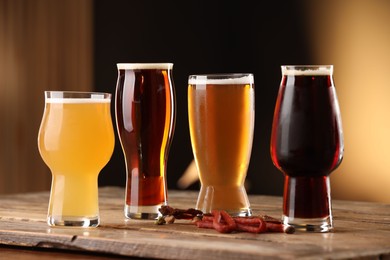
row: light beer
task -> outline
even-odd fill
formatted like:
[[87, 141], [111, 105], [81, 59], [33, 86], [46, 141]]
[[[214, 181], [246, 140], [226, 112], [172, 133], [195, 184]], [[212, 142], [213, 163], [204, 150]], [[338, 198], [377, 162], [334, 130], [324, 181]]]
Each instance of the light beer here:
[[251, 154], [254, 124], [254, 87], [252, 75], [234, 75], [228, 78], [220, 77], [190, 76], [188, 91], [188, 107], [191, 141], [196, 164], [198, 169], [201, 183], [201, 188], [196, 208], [208, 213], [213, 209], [225, 210], [234, 215], [250, 215], [250, 207], [244, 185]]
[[114, 136], [110, 111], [110, 99], [76, 98], [53, 98], [47, 97], [39, 134], [38, 145], [41, 156], [52, 172], [52, 183], [49, 207], [49, 225], [98, 225], [99, 219], [98, 196], [98, 185], [97, 178], [100, 171], [108, 162], [113, 152], [114, 146]]

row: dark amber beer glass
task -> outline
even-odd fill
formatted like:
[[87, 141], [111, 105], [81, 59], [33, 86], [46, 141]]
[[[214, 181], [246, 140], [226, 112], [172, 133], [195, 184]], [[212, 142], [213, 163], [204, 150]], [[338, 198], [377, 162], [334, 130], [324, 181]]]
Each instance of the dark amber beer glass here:
[[251, 155], [254, 125], [254, 83], [252, 74], [216, 74], [212, 75], [189, 75], [188, 100], [188, 106], [190, 133], [193, 152], [201, 183], [201, 187], [196, 208], [208, 213], [215, 209], [224, 210], [235, 216], [251, 216], [250, 206], [244, 184]]
[[117, 63], [118, 75], [115, 100], [116, 104], [116, 117], [117, 129], [125, 159], [127, 176], [126, 185], [125, 205], [124, 212], [126, 217], [138, 219], [156, 219], [159, 215], [159, 209], [161, 205], [167, 205], [167, 199], [166, 170], [168, 154], [174, 131], [175, 123], [175, 93], [172, 75], [173, 63]]
[[276, 103], [273, 122], [270, 150], [273, 162], [278, 169], [284, 173], [285, 179], [283, 209], [283, 223], [294, 226], [298, 230], [318, 232], [327, 232], [333, 230], [333, 222], [331, 206], [330, 181], [329, 176], [338, 166], [342, 161], [344, 149], [343, 134], [339, 106], [333, 79], [333, 65], [328, 65], [310, 66], [282, 66], [282, 78]]

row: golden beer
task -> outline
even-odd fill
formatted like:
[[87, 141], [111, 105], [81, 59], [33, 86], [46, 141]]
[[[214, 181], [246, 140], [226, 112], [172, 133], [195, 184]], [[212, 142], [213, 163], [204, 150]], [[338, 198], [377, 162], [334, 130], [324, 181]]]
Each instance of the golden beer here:
[[41, 156], [52, 172], [52, 184], [48, 215], [48, 225], [95, 226], [99, 225], [98, 188], [97, 178], [100, 171], [108, 162], [113, 152], [115, 142], [110, 110], [110, 94], [95, 94], [95, 98], [64, 98], [48, 97], [49, 93], [46, 93], [45, 108], [38, 139], [38, 145]]
[[250, 206], [244, 186], [246, 176], [251, 154], [254, 124], [254, 93], [253, 74], [234, 74], [227, 75], [190, 76], [188, 91], [188, 105], [190, 132], [193, 151], [201, 183], [201, 188], [196, 208], [208, 213], [214, 209], [225, 210], [234, 215], [251, 215]]

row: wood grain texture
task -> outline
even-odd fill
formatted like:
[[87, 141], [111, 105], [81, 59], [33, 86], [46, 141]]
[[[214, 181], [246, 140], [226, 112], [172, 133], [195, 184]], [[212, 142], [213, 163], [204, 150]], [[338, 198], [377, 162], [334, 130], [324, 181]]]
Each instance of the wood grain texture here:
[[28, 1], [20, 0], [0, 0], [0, 134], [0, 194], [22, 192], [46, 190], [50, 188], [51, 176], [49, 169], [44, 163], [39, 154], [37, 146], [37, 138], [44, 107], [44, 90], [76, 90], [85, 91], [93, 89], [93, 0], [71, 0], [63, 1], [41, 0]]
[[[100, 203], [101, 225], [97, 228], [49, 228], [46, 223], [46, 214], [49, 196], [49, 192], [43, 192], [0, 196], [0, 244], [38, 248], [54, 248], [76, 252], [89, 252], [122, 256], [173, 259], [262, 259], [266, 258], [281, 259], [290, 259], [294, 258], [309, 259], [316, 258], [325, 259], [351, 259], [355, 258], [364, 259], [390, 259], [390, 205], [377, 203], [345, 201], [335, 201], [333, 206], [335, 226], [335, 232], [326, 234], [310, 233], [301, 233], [289, 234], [273, 233], [255, 234], [243, 233], [221, 234], [214, 230], [200, 229], [186, 220], [177, 221], [173, 224], [161, 225], [155, 225], [153, 221], [131, 220], [125, 219], [123, 213], [124, 189], [115, 187], [100, 188]], [[282, 201], [280, 197], [253, 195], [249, 197], [254, 214], [266, 214], [276, 217], [280, 217]], [[171, 207], [184, 208], [194, 207], [198, 193], [186, 191], [172, 191], [168, 194]]]

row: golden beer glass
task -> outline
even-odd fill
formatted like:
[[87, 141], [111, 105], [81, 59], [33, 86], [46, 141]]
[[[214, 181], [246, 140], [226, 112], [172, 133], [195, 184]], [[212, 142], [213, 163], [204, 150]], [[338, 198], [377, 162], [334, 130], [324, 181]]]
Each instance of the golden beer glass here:
[[111, 158], [115, 144], [113, 127], [110, 110], [111, 93], [77, 92], [45, 91], [45, 106], [38, 137], [38, 147], [42, 158], [51, 171], [52, 175], [52, 181], [47, 221], [49, 226], [95, 227], [99, 225], [98, 188], [98, 174]]
[[250, 205], [244, 185], [251, 156], [253, 138], [255, 109], [254, 104], [254, 78], [252, 74], [235, 74], [190, 75], [188, 82], [188, 106], [190, 133], [193, 153], [198, 172], [201, 186], [196, 208], [208, 214], [213, 210], [224, 210], [234, 216], [251, 216]]

